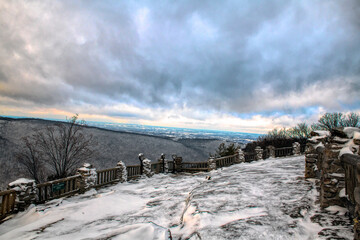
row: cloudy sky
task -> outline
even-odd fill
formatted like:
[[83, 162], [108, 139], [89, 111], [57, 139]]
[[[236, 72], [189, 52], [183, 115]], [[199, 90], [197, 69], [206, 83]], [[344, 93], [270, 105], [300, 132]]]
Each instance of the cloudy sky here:
[[291, 126], [301, 121], [314, 122], [322, 113], [336, 111], [347, 112], [351, 111], [360, 112], [360, 0], [330, 1], [311, 0], [227, 1], [80, 1], [24, 1], [0, 1], [0, 115], [42, 117], [63, 119], [76, 113], [86, 120], [105, 121], [165, 126], [228, 130], [261, 133], [278, 126]]

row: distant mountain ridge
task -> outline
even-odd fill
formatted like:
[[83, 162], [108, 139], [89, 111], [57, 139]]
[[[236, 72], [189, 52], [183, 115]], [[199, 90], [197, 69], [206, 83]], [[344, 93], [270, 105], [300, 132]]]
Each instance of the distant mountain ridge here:
[[[169, 160], [172, 154], [176, 154], [183, 157], [184, 161], [202, 161], [208, 158], [210, 153], [214, 153], [216, 149], [223, 140], [215, 139], [198, 139], [194, 138], [182, 139], [184, 138], [177, 139], [167, 136], [158, 136], [107, 129], [100, 128], [96, 126], [84, 126], [84, 134], [92, 134], [94, 138], [99, 144], [93, 148], [97, 153], [96, 157], [90, 162], [97, 168], [100, 169], [115, 167], [118, 161], [124, 161], [126, 165], [133, 164], [138, 164], [138, 155], [141, 151], [148, 158], [156, 162], [163, 152]], [[0, 188], [5, 190], [6, 184], [20, 177], [25, 177], [26, 173], [22, 167], [14, 158], [14, 154], [18, 149], [21, 143], [21, 138], [30, 135], [35, 131], [60, 122], [57, 121], [31, 118], [18, 118], [0, 117]]]

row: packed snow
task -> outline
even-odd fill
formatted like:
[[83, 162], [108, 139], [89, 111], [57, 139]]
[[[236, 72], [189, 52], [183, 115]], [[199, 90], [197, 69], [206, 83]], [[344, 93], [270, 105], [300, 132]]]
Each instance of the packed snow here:
[[321, 211], [316, 203], [317, 193], [314, 179], [307, 180], [303, 179], [304, 171], [304, 156], [297, 157], [281, 158], [239, 164], [205, 173], [187, 174], [157, 174], [150, 178], [114, 185], [97, 191], [93, 189], [84, 194], [52, 201], [45, 204], [30, 207], [27, 211], [19, 213], [9, 220], [0, 225], [0, 239], [140, 239], [169, 239], [170, 234], [175, 239], [319, 239], [336, 238], [353, 239], [349, 218], [345, 216], [346, 209], [335, 206]]

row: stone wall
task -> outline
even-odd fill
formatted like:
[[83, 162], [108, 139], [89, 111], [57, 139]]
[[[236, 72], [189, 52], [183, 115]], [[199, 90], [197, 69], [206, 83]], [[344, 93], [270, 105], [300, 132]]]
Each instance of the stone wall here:
[[15, 205], [17, 210], [21, 211], [25, 210], [26, 207], [33, 203], [35, 203], [37, 195], [37, 190], [35, 180], [28, 179], [24, 178], [21, 178], [17, 180], [8, 184], [8, 189], [10, 190], [11, 189], [16, 191], [16, 196]]
[[[353, 192], [359, 190], [358, 198], [360, 204], [360, 171], [356, 168], [360, 168], [360, 156], [357, 164], [353, 161], [345, 160], [343, 154], [359, 156], [360, 134], [360, 128], [337, 128], [330, 132], [318, 131], [312, 132], [312, 136], [307, 143], [305, 159], [305, 178], [315, 178], [319, 179], [320, 197], [320, 206], [323, 208], [336, 205], [347, 207], [351, 213], [355, 216], [354, 223], [355, 239], [360, 239], [360, 226], [358, 218], [360, 214], [356, 209], [360, 209], [360, 206], [354, 207], [350, 205], [357, 205]], [[359, 188], [356, 189], [356, 181], [359, 181]]]

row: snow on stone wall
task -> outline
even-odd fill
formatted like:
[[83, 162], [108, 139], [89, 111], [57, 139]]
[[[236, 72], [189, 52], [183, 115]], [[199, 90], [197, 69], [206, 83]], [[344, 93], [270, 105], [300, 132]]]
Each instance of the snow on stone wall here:
[[149, 177], [153, 176], [153, 172], [151, 170], [151, 160], [150, 160], [146, 158], [142, 161], [143, 163], [143, 172], [145, 176]]
[[123, 161], [119, 161], [117, 164], [118, 171], [117, 172], [118, 177], [120, 182], [126, 182], [127, 180], [127, 171], [125, 163]]

